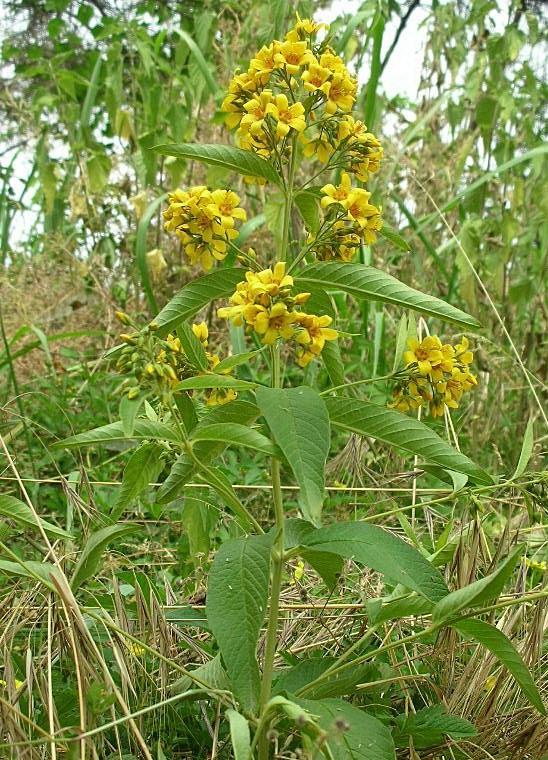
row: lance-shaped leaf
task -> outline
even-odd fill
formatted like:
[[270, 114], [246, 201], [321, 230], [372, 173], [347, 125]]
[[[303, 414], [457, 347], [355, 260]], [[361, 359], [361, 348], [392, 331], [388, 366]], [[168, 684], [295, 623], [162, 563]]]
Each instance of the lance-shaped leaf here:
[[145, 419], [139, 419], [134, 422], [133, 429], [130, 435], [126, 435], [122, 422], [113, 423], [78, 434], [54, 443], [51, 448], [72, 448], [91, 445], [106, 444], [116, 441], [143, 440], [164, 440], [181, 443], [181, 439], [177, 431], [166, 424]]
[[147, 443], [135, 451], [127, 462], [124, 472], [121, 486], [116, 503], [111, 512], [110, 518], [116, 522], [128, 505], [141, 494], [158, 475], [162, 471], [163, 463], [161, 456], [163, 449], [158, 443]]
[[226, 713], [229, 720], [231, 739], [235, 760], [250, 760], [251, 756], [251, 744], [249, 724], [245, 717], [233, 709], [229, 709]]
[[153, 321], [159, 326], [159, 334], [164, 335], [176, 328], [180, 323], [192, 317], [205, 306], [214, 300], [228, 296], [234, 291], [236, 284], [244, 279], [245, 271], [240, 268], [228, 268], [217, 270], [198, 279], [193, 280], [184, 286], [164, 307]]
[[39, 517], [37, 518], [29, 506], [15, 497], [8, 495], [0, 495], [0, 515], [10, 519], [22, 527], [38, 529], [39, 525], [48, 534], [65, 538], [71, 538], [71, 534], [55, 525], [46, 521]]
[[270, 456], [280, 456], [280, 451], [269, 439], [258, 431], [241, 424], [235, 423], [218, 423], [215, 424], [199, 426], [194, 432], [191, 437], [191, 441], [215, 441], [222, 442], [226, 445], [236, 445], [247, 447]]
[[489, 575], [451, 593], [437, 603], [432, 612], [432, 623], [438, 623], [455, 615], [463, 609], [480, 605], [499, 596], [503, 589], [505, 584], [512, 574], [517, 563], [523, 552], [524, 546], [518, 546], [498, 569]]
[[258, 406], [268, 425], [278, 446], [286, 457], [300, 488], [299, 503], [304, 517], [314, 523], [319, 524], [324, 495], [324, 470], [330, 444], [330, 430], [328, 414], [323, 400], [314, 389], [304, 386], [284, 389], [258, 388], [256, 394]]
[[546, 711], [538, 690], [528, 669], [520, 655], [512, 643], [502, 631], [491, 624], [479, 619], [464, 619], [451, 624], [451, 627], [456, 629], [463, 636], [472, 638], [488, 649], [508, 670], [513, 676], [529, 701], [541, 714], [545, 715]]
[[87, 541], [83, 549], [70, 581], [72, 590], [75, 591], [80, 587], [82, 583], [95, 573], [100, 563], [103, 553], [106, 549], [109, 543], [122, 537], [136, 530], [140, 526], [134, 525], [125, 525], [111, 525], [101, 529], [92, 534]]
[[336, 554], [347, 559], [352, 559], [385, 575], [389, 582], [402, 585], [415, 591], [432, 602], [437, 602], [448, 594], [448, 590], [439, 571], [415, 548], [398, 537], [378, 526], [363, 522], [348, 522], [327, 526], [303, 535], [300, 540], [303, 545], [317, 550]]
[[477, 329], [480, 325], [476, 319], [457, 308], [436, 297], [425, 294], [406, 285], [390, 275], [378, 269], [360, 264], [337, 262], [320, 262], [304, 268], [295, 279], [295, 284], [304, 289], [321, 286], [330, 291], [344, 291], [358, 298], [393, 304], [470, 329]]
[[222, 375], [214, 373], [208, 373], [206, 374], [188, 378], [183, 380], [177, 385], [176, 390], [191, 390], [216, 389], [251, 390], [255, 388], [257, 384], [247, 381], [238, 379], [228, 375]]
[[198, 161], [209, 165], [218, 166], [242, 175], [260, 177], [277, 184], [281, 183], [280, 177], [269, 162], [252, 152], [230, 146], [214, 144], [202, 144], [181, 143], [177, 144], [166, 144], [154, 146], [153, 150], [159, 154]]
[[229, 540], [222, 544], [213, 562], [209, 576], [206, 609], [208, 622], [219, 646], [225, 666], [235, 693], [246, 712], [255, 713], [258, 703], [260, 687], [260, 676], [256, 653], [257, 644], [267, 605], [269, 578], [270, 543], [267, 537], [253, 536]]
[[467, 475], [476, 482], [482, 484], [491, 484], [492, 480], [490, 476], [466, 456], [456, 450], [422, 422], [397, 411], [360, 399], [347, 399], [330, 397], [325, 399], [332, 425], [337, 428], [363, 436], [372, 437], [404, 450], [425, 460]]
[[431, 747], [443, 743], [446, 737], [456, 740], [475, 736], [477, 731], [473, 724], [459, 716], [448, 714], [442, 704], [436, 704], [413, 713], [404, 714], [396, 716], [395, 722], [394, 739], [398, 747], [408, 747], [410, 736], [413, 741], [413, 746], [418, 749]]

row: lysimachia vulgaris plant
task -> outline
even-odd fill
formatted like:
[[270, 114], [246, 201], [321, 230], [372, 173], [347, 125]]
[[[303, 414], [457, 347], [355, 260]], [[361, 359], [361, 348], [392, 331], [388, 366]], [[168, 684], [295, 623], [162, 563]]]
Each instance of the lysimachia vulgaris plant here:
[[[213, 642], [209, 662], [187, 672], [188, 692], [217, 702], [227, 716], [226, 728], [237, 760], [272, 757], [394, 759], [400, 718], [361, 699], [355, 685], [382, 677], [370, 669], [384, 652], [400, 646], [396, 632], [384, 624], [394, 617], [419, 615], [430, 622], [417, 626], [405, 642], [430, 638], [446, 625], [486, 643], [488, 622], [475, 630], [461, 611], [489, 598], [489, 590], [450, 593], [437, 562], [396, 535], [367, 521], [344, 521], [322, 525], [326, 464], [333, 432], [375, 438], [410, 456], [440, 477], [488, 487], [492, 478], [416, 416], [419, 407], [428, 407], [433, 417], [448, 415], [477, 381], [470, 368], [473, 357], [465, 336], [450, 344], [433, 335], [420, 340], [411, 328], [397, 340], [404, 367], [393, 372], [394, 393], [386, 404], [370, 401], [361, 389], [377, 379], [366, 377], [347, 383], [337, 322], [332, 292], [360, 300], [372, 300], [422, 315], [419, 325], [425, 330], [426, 317], [448, 322], [465, 331], [478, 328], [477, 320], [452, 305], [407, 286], [381, 269], [360, 263], [360, 248], [373, 244], [383, 231], [382, 212], [366, 188], [371, 175], [380, 171], [383, 151], [379, 141], [353, 113], [358, 84], [330, 43], [328, 28], [300, 18], [284, 39], [260, 48], [246, 70], [235, 73], [221, 107], [237, 145], [158, 145], [160, 153], [216, 166], [245, 179], [237, 192], [229, 186], [213, 189], [201, 184], [171, 192], [164, 215], [165, 230], [176, 235], [189, 262], [207, 271], [184, 285], [147, 327], [139, 329], [125, 313], [118, 316], [128, 326], [117, 360], [122, 379], [121, 421], [67, 440], [63, 446], [118, 439], [142, 442], [128, 463], [121, 493], [138, 494], [145, 464], [151, 480], [167, 471], [155, 501], [169, 505], [188, 497], [187, 484], [201, 482], [235, 518], [230, 537], [221, 542], [208, 574], [206, 611]], [[314, 568], [332, 594], [344, 561], [351, 560], [382, 574], [387, 595], [369, 603], [360, 634], [337, 642], [326, 657], [304, 657], [280, 639], [280, 597], [290, 566]], [[215, 462], [229, 446], [270, 459], [271, 518], [266, 522], [251, 510]], [[243, 249], [244, 195], [251, 183], [283, 199], [275, 247], [267, 236], [263, 250]], [[211, 335], [227, 327], [240, 351], [220, 357], [208, 351]], [[298, 511], [284, 502], [282, 479], [298, 487]], [[308, 374], [313, 363], [323, 363], [327, 373]], [[514, 566], [502, 565], [499, 587]], [[215, 332], [201, 320], [207, 312], [214, 321]], [[312, 376], [322, 378], [322, 390], [310, 385]], [[534, 703], [532, 685], [519, 681]], [[122, 496], [116, 511], [118, 515], [129, 505]], [[471, 726], [460, 721], [464, 735]]]

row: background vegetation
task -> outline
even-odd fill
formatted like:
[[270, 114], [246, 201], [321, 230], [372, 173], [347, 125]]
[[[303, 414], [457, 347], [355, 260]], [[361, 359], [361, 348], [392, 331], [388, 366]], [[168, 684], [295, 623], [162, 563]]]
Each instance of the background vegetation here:
[[[54, 757], [43, 734], [62, 728], [71, 730], [58, 752], [69, 757], [145, 757], [138, 735], [154, 758], [232, 757], [218, 702], [202, 700], [170, 702], [186, 664], [210, 663], [214, 650], [204, 617], [205, 576], [214, 550], [239, 531], [217, 498], [207, 491], [159, 505], [154, 485], [120, 506], [119, 486], [128, 456], [119, 442], [77, 453], [49, 447], [57, 440], [118, 418], [118, 380], [105, 357], [118, 340], [117, 308], [149, 320], [194, 273], [160, 223], [166, 191], [202, 182], [244, 189], [239, 177], [150, 151], [153, 145], [182, 142], [231, 142], [219, 109], [231, 72], [274, 36], [283, 34], [299, 9], [302, 16], [329, 11], [327, 3], [245, 0], [178, 3], [117, 1], [5, 0], [2, 49], [0, 217], [0, 494], [28, 498], [45, 521], [72, 534], [49, 532], [69, 568], [80, 558], [82, 577], [78, 608], [45, 592], [33, 573], [17, 572], [12, 555], [39, 564], [51, 550], [37, 533], [0, 506], [0, 596], [0, 757]], [[548, 235], [545, 119], [545, 8], [541, 2], [367, 2], [334, 22], [335, 44], [362, 81], [357, 111], [384, 144], [383, 170], [370, 186], [387, 222], [404, 239], [384, 240], [364, 254], [365, 260], [472, 313], [483, 325], [475, 341], [480, 388], [454, 417], [456, 444], [504, 482], [518, 466], [519, 480], [487, 491], [471, 487], [457, 495], [432, 471], [413, 478], [414, 462], [372, 440], [333, 441], [324, 518], [367, 519], [400, 534], [427, 555], [441, 549], [448, 585], [457, 589], [488, 573], [519, 542], [527, 549], [500, 601], [514, 600], [488, 616], [510, 637], [542, 688], [546, 672], [545, 621], [546, 540], [546, 479], [541, 466], [545, 446], [546, 306], [544, 289]], [[548, 750], [548, 730], [508, 673], [491, 655], [444, 634], [385, 656], [353, 695], [388, 721], [396, 715], [419, 713], [434, 692], [452, 713], [472, 721], [478, 733], [453, 740], [447, 732], [423, 735], [401, 723], [397, 746], [402, 757], [541, 758]], [[308, 653], [334, 654], [349, 646], [363, 630], [367, 600], [381, 593], [381, 577], [349, 562], [328, 601], [321, 579], [307, 566], [284, 579], [281, 661], [291, 664]], [[353, 336], [342, 342], [348, 381], [387, 374], [393, 367], [401, 312], [372, 302], [360, 306], [341, 294], [337, 299], [340, 328]], [[418, 98], [386, 95], [382, 77], [390, 60], [404, 67], [406, 46], [420, 12], [427, 35]], [[242, 459], [229, 449], [219, 465], [259, 519], [268, 515], [268, 478], [259, 454]], [[274, 238], [281, 204], [257, 188], [248, 192], [245, 243]], [[88, 540], [118, 512], [125, 529], [93, 547]], [[405, 617], [387, 626], [385, 636], [407, 636], [413, 622]], [[359, 393], [384, 403], [391, 391], [382, 381]], [[91, 738], [84, 751], [75, 739], [83, 711]], [[211, 310], [206, 315], [214, 347], [224, 335]], [[245, 350], [241, 335], [234, 330], [224, 352]], [[318, 365], [307, 377], [327, 386], [325, 371]], [[124, 721], [115, 688], [136, 720]], [[145, 472], [150, 483], [163, 479], [158, 466]], [[278, 757], [295, 757], [280, 744]], [[445, 437], [443, 421], [431, 425]]]

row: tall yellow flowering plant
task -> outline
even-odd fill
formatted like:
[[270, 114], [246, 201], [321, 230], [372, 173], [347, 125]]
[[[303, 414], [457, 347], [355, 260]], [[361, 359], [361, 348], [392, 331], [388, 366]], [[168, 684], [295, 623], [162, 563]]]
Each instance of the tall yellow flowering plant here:
[[[215, 643], [211, 661], [187, 673], [195, 689], [224, 708], [236, 760], [272, 757], [277, 745], [284, 756], [394, 760], [397, 722], [354, 699], [356, 685], [364, 680], [369, 661], [400, 644], [392, 632], [375, 648], [375, 633], [392, 615], [392, 600], [398, 600], [396, 615], [431, 615], [431, 623], [405, 641], [433, 635], [447, 623], [457, 627], [460, 612], [479, 596], [451, 595], [435, 563], [401, 538], [370, 523], [345, 521], [322, 525], [326, 463], [333, 431], [379, 439], [441, 473], [459, 474], [459, 482], [492, 483], [489, 475], [410, 412], [427, 406], [434, 417], [447, 415], [478, 382], [470, 369], [473, 357], [466, 336], [447, 344], [434, 335], [419, 340], [413, 333], [401, 350], [404, 366], [393, 373], [394, 392], [387, 405], [377, 404], [360, 394], [360, 384], [375, 381], [368, 377], [346, 382], [332, 291], [360, 300], [373, 300], [454, 324], [463, 331], [478, 328], [477, 320], [452, 305], [411, 288], [382, 270], [359, 262], [358, 251], [384, 233], [381, 212], [364, 185], [380, 169], [383, 151], [378, 139], [353, 114], [358, 84], [329, 42], [329, 30], [311, 20], [299, 20], [284, 38], [259, 49], [246, 71], [235, 73], [221, 107], [237, 145], [158, 145], [162, 153], [220, 167], [283, 197], [275, 253], [269, 241], [260, 252], [241, 249], [241, 226], [247, 218], [241, 191], [199, 185], [171, 192], [164, 215], [165, 229], [179, 238], [185, 256], [207, 271], [185, 285], [146, 328], [139, 329], [125, 313], [118, 316], [128, 327], [117, 360], [122, 379], [121, 421], [67, 440], [63, 446], [118, 439], [142, 442], [128, 463], [116, 515], [120, 515], [143, 486], [143, 474], [167, 474], [156, 494], [156, 502], [169, 504], [186, 495], [188, 481], [201, 481], [234, 516], [236, 536], [222, 542], [208, 573], [207, 621]], [[344, 561], [350, 559], [381, 573], [388, 593], [369, 605], [367, 630], [347, 647], [343, 642], [330, 657], [311, 661], [293, 654], [278, 659], [281, 592], [288, 563], [297, 559], [300, 574], [306, 564], [314, 568], [332, 592]], [[269, 458], [273, 518], [265, 523], [243, 502], [215, 461], [229, 446]], [[208, 325], [191, 320], [216, 301], [216, 326], [227, 321], [247, 343], [246, 351], [221, 357], [210, 352]], [[322, 391], [305, 382], [305, 367], [322, 361], [329, 377]], [[298, 486], [298, 513], [283, 502], [282, 477]]]

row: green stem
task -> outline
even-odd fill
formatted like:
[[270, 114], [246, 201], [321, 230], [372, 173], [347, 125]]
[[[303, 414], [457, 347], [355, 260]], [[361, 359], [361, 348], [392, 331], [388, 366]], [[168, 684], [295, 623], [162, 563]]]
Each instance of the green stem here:
[[[272, 573], [269, 610], [260, 698], [260, 719], [263, 715], [270, 698], [277, 639], [277, 632], [284, 557], [284, 516], [279, 459], [272, 457], [271, 470], [276, 533], [271, 552], [271, 565]], [[280, 352], [279, 345], [274, 345], [271, 350], [271, 387], [276, 388], [281, 387], [280, 363]], [[259, 760], [267, 760], [269, 753], [268, 740], [263, 730], [259, 742]]]
[[323, 396], [339, 390], [360, 385], [374, 383], [394, 378], [399, 373], [391, 373], [384, 376], [363, 379], [340, 385], [329, 388], [319, 394], [321, 396]]

